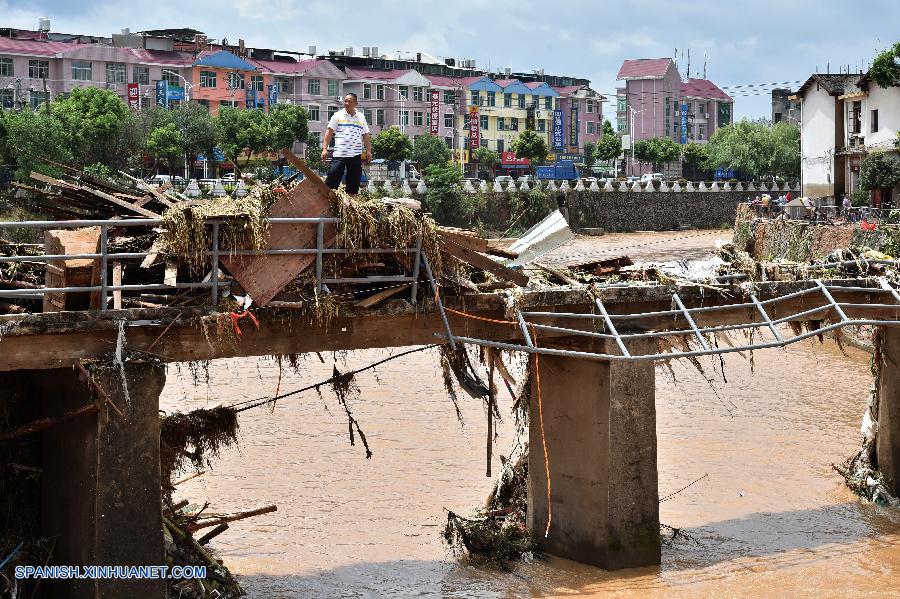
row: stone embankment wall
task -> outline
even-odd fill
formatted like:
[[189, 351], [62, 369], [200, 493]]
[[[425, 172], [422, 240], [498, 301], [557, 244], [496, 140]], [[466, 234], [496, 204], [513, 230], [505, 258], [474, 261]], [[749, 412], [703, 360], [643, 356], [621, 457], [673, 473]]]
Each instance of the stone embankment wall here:
[[734, 243], [739, 249], [746, 250], [758, 261], [770, 261], [778, 259], [800, 262], [805, 262], [825, 257], [835, 250], [853, 247], [867, 247], [884, 253], [894, 258], [900, 256], [900, 229], [897, 225], [881, 224], [873, 231], [862, 230], [856, 223], [837, 225], [813, 225], [805, 221], [757, 218], [746, 206], [739, 206], [735, 221]]

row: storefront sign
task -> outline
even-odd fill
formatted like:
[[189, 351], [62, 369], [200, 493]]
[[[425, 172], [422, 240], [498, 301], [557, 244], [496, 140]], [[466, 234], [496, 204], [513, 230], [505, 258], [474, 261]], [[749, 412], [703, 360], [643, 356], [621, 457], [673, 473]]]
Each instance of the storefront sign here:
[[156, 83], [156, 104], [167, 109], [168, 105], [168, 81], [164, 80], [157, 80]]
[[469, 145], [470, 149], [476, 149], [480, 147], [480, 133], [478, 107], [472, 105], [469, 109]]
[[135, 83], [129, 83], [127, 87], [128, 91], [128, 103], [131, 108], [138, 108], [139, 104], [139, 84]]
[[687, 133], [688, 115], [688, 111], [689, 105], [686, 103], [682, 103], [680, 108], [681, 126], [681, 144], [683, 145], [687, 143]]
[[439, 135], [440, 115], [440, 90], [432, 89], [430, 92], [430, 135]]
[[558, 150], [564, 149], [564, 133], [563, 110], [553, 110], [553, 149]]
[[517, 158], [515, 152], [507, 151], [501, 152], [501, 165], [505, 167], [517, 165], [524, 165], [526, 166], [530, 164], [530, 160], [526, 158]]
[[278, 103], [278, 90], [276, 85], [268, 85], [268, 100], [270, 108]]

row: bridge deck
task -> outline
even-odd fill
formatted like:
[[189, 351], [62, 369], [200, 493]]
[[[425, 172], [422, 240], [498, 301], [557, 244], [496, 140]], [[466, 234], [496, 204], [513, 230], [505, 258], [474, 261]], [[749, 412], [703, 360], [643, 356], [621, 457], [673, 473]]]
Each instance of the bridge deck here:
[[[261, 309], [255, 312], [259, 325], [258, 330], [246, 319], [240, 321], [241, 338], [233, 336], [230, 319], [224, 316], [225, 331], [218, 330], [214, 312], [203, 309], [142, 309], [14, 315], [0, 317], [0, 371], [69, 367], [81, 359], [101, 356], [114, 350], [120, 328], [123, 324], [128, 349], [149, 352], [165, 362], [191, 361], [243, 356], [281, 355], [319, 351], [395, 347], [441, 342], [446, 331], [434, 302], [420, 308], [403, 301], [393, 301], [378, 309], [347, 309], [324, 327], [310, 322], [309, 316], [287, 309]], [[693, 326], [682, 314], [672, 313], [674, 292], [689, 310], [700, 307], [723, 306], [721, 310], [692, 312], [694, 325], [701, 327], [756, 322], [765, 327], [751, 301], [750, 292], [740, 286], [723, 287], [721, 292], [698, 286], [603, 287], [593, 295], [583, 287], [524, 292], [516, 306], [528, 312], [596, 313], [595, 297], [599, 297], [621, 331], [683, 330]], [[826, 281], [847, 318], [900, 322], [900, 305], [894, 293], [881, 287], [878, 278]], [[758, 283], [754, 292], [759, 301], [785, 297], [766, 306], [767, 313], [772, 319], [840, 321], [841, 313], [817, 294], [790, 295], [817, 285], [812, 281]], [[519, 328], [463, 317], [451, 311], [447, 316], [454, 336], [492, 341], [524, 342]], [[504, 298], [500, 293], [465, 296], [463, 303], [447, 307], [492, 320], [506, 320]], [[597, 330], [595, 321], [542, 315], [541, 324], [571, 329]], [[541, 338], [571, 336], [564, 331], [542, 330]], [[813, 314], [801, 314], [815, 308], [823, 309]], [[638, 316], [653, 312], [665, 312], [661, 315]]]

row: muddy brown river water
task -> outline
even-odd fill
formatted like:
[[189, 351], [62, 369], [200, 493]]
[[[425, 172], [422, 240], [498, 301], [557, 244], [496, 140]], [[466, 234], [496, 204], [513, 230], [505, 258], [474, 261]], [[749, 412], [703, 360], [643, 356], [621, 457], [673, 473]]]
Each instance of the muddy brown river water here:
[[[661, 505], [661, 522], [684, 529], [693, 540], [663, 547], [662, 567], [609, 572], [555, 558], [518, 565], [511, 574], [477, 567], [449, 555], [439, 535], [448, 509], [464, 512], [482, 503], [492, 483], [485, 476], [485, 415], [478, 401], [462, 399], [462, 428], [442, 385], [435, 351], [406, 356], [358, 377], [362, 397], [351, 405], [375, 453], [370, 461], [348, 442], [346, 418], [330, 390], [283, 399], [271, 412], [267, 407], [242, 413], [240, 447], [224, 452], [210, 473], [180, 486], [179, 496], [223, 511], [276, 503], [278, 512], [235, 523], [212, 543], [254, 597], [896, 597], [900, 576], [900, 511], [860, 502], [831, 470], [831, 463], [843, 460], [859, 447], [861, 419], [871, 381], [868, 354], [849, 348], [847, 357], [832, 343], [805, 343], [757, 352], [753, 373], [749, 361], [733, 353], [725, 357], [726, 384], [718, 373], [711, 386], [692, 366], [675, 363], [675, 382], [665, 369], [657, 369], [657, 424], [660, 497], [708, 473], [708, 477]], [[241, 359], [212, 362], [209, 382], [194, 386], [186, 367], [170, 366], [162, 408], [184, 410], [274, 394], [279, 370], [272, 360]], [[557, 264], [567, 261], [566, 254], [627, 253], [638, 259], [702, 258], [725, 231], [630, 234], [578, 239], [552, 256]], [[315, 356], [302, 362], [299, 374], [284, 370], [282, 392], [330, 377], [334, 357], [328, 354], [324, 365]], [[504, 415], [492, 469], [498, 470], [497, 453], [507, 453], [514, 435], [508, 394], [503, 396]], [[338, 368], [363, 366], [391, 352], [386, 349], [337, 356]], [[715, 365], [708, 357], [703, 363], [711, 377]]]

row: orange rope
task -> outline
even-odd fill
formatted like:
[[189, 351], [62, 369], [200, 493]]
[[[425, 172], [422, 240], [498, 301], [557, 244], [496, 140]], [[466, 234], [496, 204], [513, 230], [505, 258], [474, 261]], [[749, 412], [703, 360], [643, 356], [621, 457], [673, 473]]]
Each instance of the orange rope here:
[[259, 322], [249, 310], [245, 310], [241, 313], [231, 312], [229, 315], [231, 319], [235, 335], [240, 339], [242, 336], [242, 332], [237, 322], [244, 317], [248, 317], [258, 330], [259, 328]]
[[478, 320], [491, 323], [517, 326], [518, 323], [510, 321], [502, 320], [491, 319], [484, 317], [474, 315], [464, 312], [445, 307], [445, 311], [461, 316], [471, 319]]

